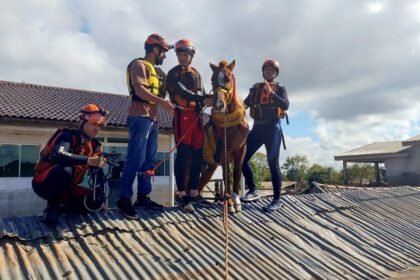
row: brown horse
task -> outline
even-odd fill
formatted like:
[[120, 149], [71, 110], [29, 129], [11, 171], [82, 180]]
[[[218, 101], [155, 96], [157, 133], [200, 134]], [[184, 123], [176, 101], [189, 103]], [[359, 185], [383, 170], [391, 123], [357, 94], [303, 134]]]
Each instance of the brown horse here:
[[[222, 164], [224, 182], [227, 187], [226, 192], [232, 197], [229, 201], [229, 212], [233, 213], [241, 211], [241, 205], [239, 197], [241, 172], [244, 157], [246, 150], [246, 141], [249, 130], [245, 115], [245, 110], [243, 102], [236, 93], [235, 77], [233, 71], [235, 64], [235, 60], [229, 64], [223, 60], [217, 66], [211, 63], [210, 66], [213, 71], [211, 80], [212, 84], [212, 89], [214, 93], [213, 106], [211, 113], [211, 121], [206, 125], [205, 132], [204, 163], [199, 185], [199, 192], [202, 193], [203, 188], [210, 180], [218, 165]], [[233, 161], [233, 194], [232, 191], [232, 177], [230, 165]]]

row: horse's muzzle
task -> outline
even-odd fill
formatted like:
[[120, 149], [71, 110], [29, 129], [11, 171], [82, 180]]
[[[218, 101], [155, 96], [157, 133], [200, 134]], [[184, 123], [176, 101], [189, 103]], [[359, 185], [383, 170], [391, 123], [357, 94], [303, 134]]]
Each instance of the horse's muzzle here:
[[214, 103], [213, 107], [216, 111], [223, 112], [226, 110], [226, 103], [223, 97], [222, 98], [223, 93], [219, 92], [218, 91], [215, 95], [216, 97], [214, 101]]

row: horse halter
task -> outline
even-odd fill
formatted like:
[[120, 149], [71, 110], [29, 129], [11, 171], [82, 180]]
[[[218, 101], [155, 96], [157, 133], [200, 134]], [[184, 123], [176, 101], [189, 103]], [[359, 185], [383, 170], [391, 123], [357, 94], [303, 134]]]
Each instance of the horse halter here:
[[[213, 91], [214, 92], [221, 92], [225, 94], [227, 103], [230, 103], [233, 95], [233, 93], [235, 86], [235, 78], [233, 74], [232, 73], [231, 80], [231, 85], [230, 90], [227, 86], [230, 81], [225, 82], [227, 76], [221, 69], [217, 75], [216, 79], [212, 79]], [[215, 82], [217, 82], [216, 86]]]

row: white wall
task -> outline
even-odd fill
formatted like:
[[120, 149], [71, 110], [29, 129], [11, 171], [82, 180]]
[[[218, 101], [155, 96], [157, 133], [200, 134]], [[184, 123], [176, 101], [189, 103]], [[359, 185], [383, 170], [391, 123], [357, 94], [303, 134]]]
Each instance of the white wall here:
[[9, 216], [16, 216], [37, 215], [41, 214], [43, 209], [46, 205], [45, 201], [37, 196], [33, 191], [31, 185], [32, 178], [0, 178], [0, 217]]
[[391, 185], [403, 185], [408, 184], [413, 185], [420, 186], [420, 146], [415, 146], [410, 149], [410, 156], [407, 158], [394, 158], [385, 160], [385, 166], [387, 171], [388, 183]]
[[[41, 215], [46, 205], [46, 201], [40, 198], [33, 192], [31, 182], [33, 178], [0, 178], [0, 217], [17, 216]], [[167, 206], [170, 204], [170, 196], [171, 194], [169, 186], [169, 177], [167, 176], [154, 177], [156, 178], [152, 184], [152, 191], [151, 195], [152, 200]], [[137, 193], [137, 181], [135, 181], [133, 186], [134, 194], [132, 198], [133, 202], [135, 201]], [[112, 193], [112, 197], [117, 199], [119, 194], [119, 189], [116, 189], [116, 193]]]

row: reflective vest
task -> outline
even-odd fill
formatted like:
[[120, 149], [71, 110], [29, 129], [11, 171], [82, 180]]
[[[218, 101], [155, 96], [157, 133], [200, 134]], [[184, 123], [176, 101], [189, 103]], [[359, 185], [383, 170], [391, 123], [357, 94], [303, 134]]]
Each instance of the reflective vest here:
[[[190, 71], [179, 65], [171, 71], [177, 71], [179, 77], [182, 84], [189, 90], [193, 92], [197, 95], [203, 95], [203, 88], [201, 76], [199, 72], [192, 66]], [[188, 101], [181, 97], [179, 93], [173, 88], [169, 81], [168, 86], [168, 91], [170, 95], [171, 101], [181, 107], [192, 107], [192, 108], [196, 107], [196, 101]]]
[[[265, 83], [257, 83], [251, 88], [249, 102], [250, 100], [250, 114], [252, 118], [262, 120], [266, 120], [280, 118], [285, 118], [285, 111], [281, 108], [277, 106], [272, 98], [270, 97], [271, 93], [268, 87]], [[277, 83], [270, 85], [273, 92], [277, 93], [282, 87]]]
[[159, 78], [153, 65], [149, 62], [142, 58], [137, 58], [133, 60], [132, 60], [127, 67], [126, 76], [127, 80], [127, 84], [132, 101], [139, 101], [151, 104], [155, 104], [156, 103], [152, 102], [142, 99], [137, 95], [136, 94], [135, 89], [132, 83], [130, 72], [130, 68], [132, 64], [133, 63], [138, 60], [142, 60], [143, 62], [149, 70], [151, 74], [148, 78], [148, 86], [146, 87], [152, 94], [157, 95], [159, 94], [159, 90], [162, 84], [161, 80]]
[[[36, 175], [35, 173], [34, 180], [35, 182], [40, 183], [44, 181], [47, 177], [50, 172], [56, 164], [52, 163], [52, 153], [57, 140], [62, 133], [70, 131], [72, 134], [72, 139], [69, 152], [74, 154], [87, 156], [90, 157], [95, 156], [99, 156], [102, 152], [101, 144], [95, 139], [85, 141], [81, 134], [79, 130], [65, 128], [63, 129], [58, 129], [54, 134], [48, 141], [45, 147], [41, 150], [40, 157], [35, 167]], [[83, 179], [86, 172], [90, 167], [86, 164], [82, 165], [75, 165], [74, 168], [75, 174], [72, 182], [72, 186], [76, 186], [83, 182]]]

